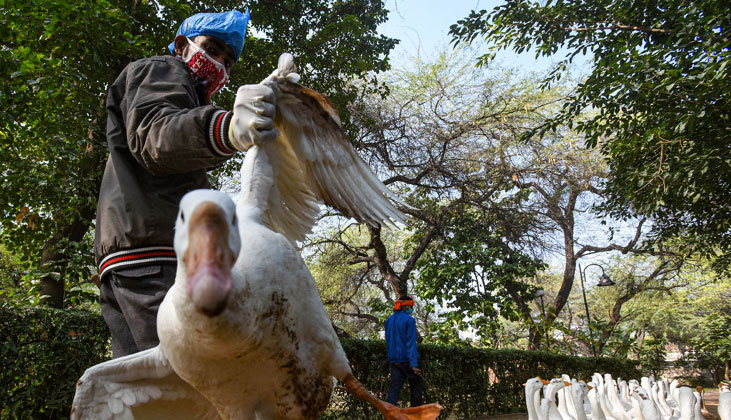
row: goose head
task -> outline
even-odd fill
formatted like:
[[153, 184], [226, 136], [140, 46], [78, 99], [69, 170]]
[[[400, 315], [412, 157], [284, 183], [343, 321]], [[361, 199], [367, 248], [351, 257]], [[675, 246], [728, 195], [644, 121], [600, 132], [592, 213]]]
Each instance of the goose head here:
[[576, 380], [577, 379], [571, 379], [572, 386], [571, 391], [574, 397], [574, 401], [582, 402], [589, 392], [590, 388], [585, 382]]
[[632, 391], [632, 397], [633, 397], [639, 401], [646, 401], [650, 400], [650, 398], [646, 391], [642, 387], [638, 385], [634, 385]]
[[231, 271], [240, 250], [241, 242], [238, 230], [235, 203], [224, 193], [213, 190], [195, 190], [186, 194], [181, 200], [175, 230], [174, 245], [179, 264], [185, 274], [183, 278], [186, 294], [197, 311], [209, 317], [217, 316], [225, 309], [233, 284]]
[[550, 381], [548, 385], [545, 386], [544, 391], [544, 400], [554, 401], [559, 390], [563, 389], [566, 385], [562, 378], [555, 378]]
[[538, 390], [542, 388], [544, 384], [544, 380], [539, 377], [533, 377], [535, 378], [528, 379], [526, 383], [524, 384], [526, 396], [532, 396]]

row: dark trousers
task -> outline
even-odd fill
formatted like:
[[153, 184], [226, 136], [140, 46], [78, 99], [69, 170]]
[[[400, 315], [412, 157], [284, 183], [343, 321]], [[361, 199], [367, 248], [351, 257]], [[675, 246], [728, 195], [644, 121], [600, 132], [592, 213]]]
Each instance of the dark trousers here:
[[410, 390], [410, 403], [411, 407], [423, 405], [423, 396], [424, 384], [423, 379], [412, 370], [409, 363], [390, 363], [390, 367], [391, 379], [388, 394], [387, 401], [393, 405], [397, 405], [400, 392], [403, 386], [404, 382], [408, 379]]
[[102, 315], [111, 332], [113, 357], [115, 358], [131, 354], [157, 346], [159, 342], [156, 324], [158, 309], [165, 295], [174, 282], [176, 271], [176, 264], [161, 264], [157, 265], [142, 266], [118, 269], [106, 276], [101, 285], [100, 300]]

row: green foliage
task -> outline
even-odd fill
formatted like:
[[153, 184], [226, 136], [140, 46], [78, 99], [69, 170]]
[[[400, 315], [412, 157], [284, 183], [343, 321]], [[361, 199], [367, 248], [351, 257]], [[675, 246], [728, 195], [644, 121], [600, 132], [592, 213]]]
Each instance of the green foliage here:
[[652, 337], [646, 341], [640, 350], [639, 355], [640, 362], [644, 370], [658, 377], [666, 367], [666, 363], [665, 361], [667, 353], [666, 348], [667, 341], [663, 337], [658, 338]]
[[[229, 0], [216, 2], [164, 0], [148, 1], [124, 0], [0, 0], [0, 78], [0, 171], [4, 178], [0, 186], [0, 240], [22, 265], [30, 282], [47, 273], [67, 281], [67, 303], [82, 302], [86, 294], [73, 292], [73, 288], [83, 288], [95, 271], [89, 232], [93, 227], [98, 190], [106, 158], [105, 134], [106, 114], [104, 107], [106, 89], [128, 62], [148, 56], [169, 54], [167, 47], [183, 19], [194, 13], [220, 11], [243, 7], [240, 1]], [[305, 84], [329, 94], [348, 122], [346, 106], [360, 92], [349, 84], [354, 79], [364, 79], [362, 90], [382, 91], [374, 75], [388, 67], [388, 54], [397, 41], [376, 34], [376, 28], [388, 15], [381, 1], [359, 0], [310, 0], [276, 2], [251, 1], [246, 4], [251, 10], [252, 27], [239, 63], [234, 67], [227, 88], [213, 99], [217, 104], [231, 109], [236, 88], [242, 84], [259, 82], [275, 68], [278, 55], [290, 50], [296, 58]], [[231, 172], [241, 164], [235, 159], [218, 174]], [[42, 256], [48, 264], [40, 265]]]
[[[728, 380], [728, 368], [731, 363], [731, 314], [725, 313], [710, 313], [704, 320], [701, 325], [701, 333], [692, 341], [697, 354], [704, 355], [707, 362], [711, 362], [709, 367], [712, 371], [714, 366], [719, 369], [721, 365], [725, 365], [725, 370], [724, 379]], [[718, 362], [713, 363], [714, 357]]]
[[99, 315], [83, 311], [34, 308], [16, 308], [0, 305], [0, 419], [59, 419], [68, 418], [77, 380], [86, 368], [105, 360], [109, 351], [109, 334], [105, 323]]
[[[3, 387], [0, 396], [0, 418], [67, 419], [75, 389], [75, 383], [85, 369], [108, 358], [109, 334], [100, 315], [82, 311], [1, 307], [0, 312], [0, 361], [0, 383]], [[641, 376], [636, 360], [574, 357], [540, 352], [512, 350], [491, 350], [460, 346], [429, 345], [418, 345], [426, 381], [425, 402], [440, 402], [445, 408], [444, 417], [453, 414], [463, 418], [486, 414], [523, 412], [525, 404], [522, 385], [527, 379], [539, 375], [545, 378], [557, 377], [562, 373], [587, 380], [593, 372], [606, 372], [629, 379]], [[388, 390], [389, 372], [385, 342], [380, 340], [343, 339], [342, 343], [356, 377], [372, 392], [384, 400]], [[365, 403], [340, 389], [336, 389], [329, 408], [321, 419], [381, 419], [380, 415]], [[401, 401], [408, 401], [408, 389], [406, 385], [401, 396]]]
[[[419, 350], [426, 380], [425, 402], [438, 402], [445, 407], [442, 417], [468, 418], [486, 414], [498, 414], [525, 411], [523, 384], [531, 377], [553, 378], [565, 373], [580, 379], [588, 380], [594, 372], [609, 373], [616, 377], [639, 379], [642, 373], [638, 368], [636, 360], [574, 357], [533, 351], [477, 349], [472, 347], [454, 346], [420, 345]], [[354, 375], [372, 392], [383, 399], [387, 395], [389, 381], [389, 370], [386, 358], [386, 347], [384, 341], [341, 340], [353, 368]], [[381, 415], [361, 401], [338, 389], [335, 393], [329, 409], [321, 419], [380, 419]], [[401, 398], [402, 405], [408, 401], [408, 386], [404, 386]]]
[[27, 300], [28, 288], [22, 281], [23, 275], [22, 267], [15, 257], [0, 245], [0, 304], [10, 301], [23, 301]]
[[[463, 208], [445, 223], [441, 233], [441, 240], [428, 250], [417, 263], [419, 275], [416, 291], [419, 297], [449, 309], [439, 314], [448, 331], [472, 329], [481, 340], [488, 341], [501, 328], [498, 317], [502, 316], [508, 319], [516, 319], [515, 302], [504, 288], [507, 282], [524, 298], [530, 299], [536, 288], [519, 280], [532, 277], [546, 264], [517, 250], [500, 230], [500, 225], [484, 211], [477, 211]], [[439, 342], [450, 342], [454, 337], [440, 335]], [[413, 239], [417, 244], [424, 232], [417, 232]], [[434, 304], [430, 304], [430, 310], [434, 311]]]
[[[572, 94], [561, 112], [530, 134], [543, 134], [564, 124], [571, 126], [573, 119], [589, 108], [595, 111], [593, 116], [574, 125], [587, 136], [588, 146], [599, 146], [607, 158], [612, 175], [608, 185], [609, 201], [604, 208], [610, 214], [626, 216], [634, 212], [655, 217], [654, 232], [658, 238], [687, 237], [691, 246], [700, 248], [708, 255], [720, 255], [718, 266], [726, 268], [731, 261], [731, 197], [728, 193], [731, 176], [731, 153], [728, 128], [731, 122], [731, 48], [728, 23], [731, 19], [731, 10], [723, 0], [663, 0], [652, 2], [638, 2], [626, 0], [537, 2], [522, 0], [508, 0], [491, 11], [474, 12], [450, 28], [454, 41], [471, 42], [482, 36], [496, 49], [511, 49], [520, 53], [533, 48], [537, 56], [552, 56], [563, 50], [566, 54], [542, 86], [550, 86], [558, 81], [566, 68], [579, 54], [591, 56], [591, 73]], [[483, 57], [483, 64], [493, 56], [494, 52]]]
[[703, 325], [703, 332], [699, 342], [701, 346], [711, 351], [722, 360], [731, 360], [731, 314], [711, 313], [706, 319]]

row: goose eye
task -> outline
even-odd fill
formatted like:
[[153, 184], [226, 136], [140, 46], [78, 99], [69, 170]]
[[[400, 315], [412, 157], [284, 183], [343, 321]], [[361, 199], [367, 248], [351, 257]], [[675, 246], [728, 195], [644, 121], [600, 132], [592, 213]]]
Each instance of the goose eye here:
[[182, 211], [180, 214], [181, 221], [184, 222], [185, 222], [185, 219], [184, 214]]
[[236, 213], [235, 215], [234, 213], [232, 220], [232, 225], [236, 225], [237, 221]]

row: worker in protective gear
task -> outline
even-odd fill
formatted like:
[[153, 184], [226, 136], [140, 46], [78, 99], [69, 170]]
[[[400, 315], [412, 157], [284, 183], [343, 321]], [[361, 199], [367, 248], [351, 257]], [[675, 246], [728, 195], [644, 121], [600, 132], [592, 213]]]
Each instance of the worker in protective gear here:
[[244, 151], [252, 145], [271, 141], [279, 135], [273, 124], [275, 95], [270, 88], [260, 85], [246, 85], [238, 89], [233, 112], [211, 104], [211, 96], [222, 89], [229, 78], [230, 69], [240, 58], [250, 15], [246, 12], [204, 13], [193, 15], [183, 22], [169, 47], [171, 55], [146, 58], [129, 64], [108, 89], [106, 107], [108, 112], [107, 135], [109, 154], [101, 185], [96, 218], [95, 252], [101, 283], [100, 298], [102, 314], [111, 331], [113, 356], [118, 357], [154, 347], [158, 344], [156, 325], [157, 310], [176, 275], [176, 258], [173, 247], [174, 225], [180, 199], [191, 190], [210, 187], [206, 171], [222, 164], [238, 151]]
[[408, 296], [401, 296], [394, 305], [394, 312], [385, 322], [385, 334], [391, 379], [387, 398], [388, 402], [394, 405], [398, 404], [399, 395], [405, 381], [408, 380], [410, 389], [410, 403], [412, 408], [423, 404], [424, 381], [422, 372], [419, 366], [419, 354], [417, 348], [417, 336], [415, 320], [411, 315], [413, 313], [414, 301]]

